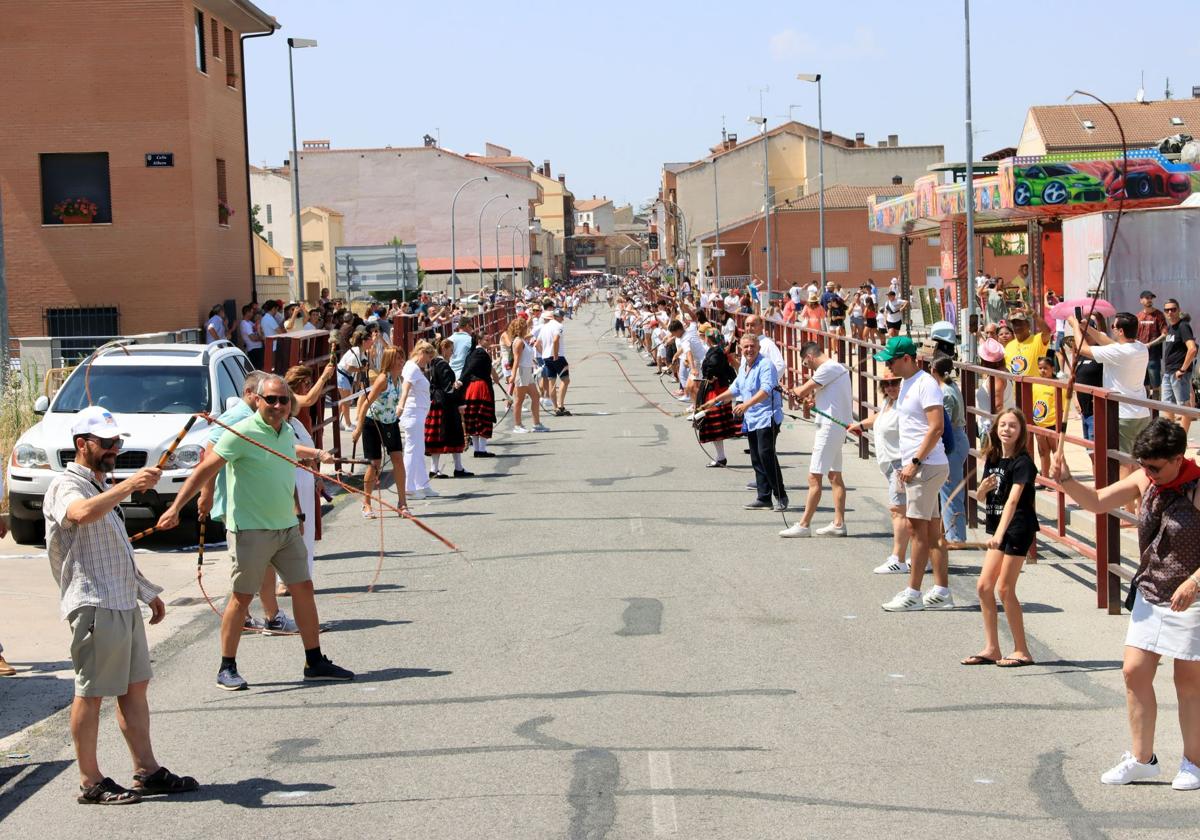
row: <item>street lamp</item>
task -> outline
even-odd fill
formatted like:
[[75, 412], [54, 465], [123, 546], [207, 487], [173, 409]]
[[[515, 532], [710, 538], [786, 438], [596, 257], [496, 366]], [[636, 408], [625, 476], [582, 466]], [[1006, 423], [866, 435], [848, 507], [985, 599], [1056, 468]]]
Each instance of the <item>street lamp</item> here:
[[970, 33], [970, 0], [964, 0], [965, 86], [966, 101], [965, 106], [966, 140], [966, 236], [967, 240], [965, 296], [968, 302], [966, 319], [962, 318], [962, 300], [956, 300], [957, 319], [966, 323], [961, 324], [967, 347], [967, 361], [976, 363], [977, 339], [974, 327], [976, 315], [975, 262], [975, 241], [974, 190], [972, 109]]
[[504, 225], [503, 227], [512, 231], [510, 238], [510, 255], [511, 275], [510, 280], [514, 295], [516, 291], [515, 276], [516, 272], [517, 234], [524, 231], [523, 244], [521, 251], [523, 257], [526, 261], [526, 267], [528, 264], [528, 259], [527, 255], [529, 226], [509, 225]]
[[764, 168], [763, 188], [766, 267], [766, 274], [765, 297], [760, 303], [760, 310], [765, 313], [771, 302], [772, 273], [771, 264], [771, 242], [770, 219], [771, 203], [769, 197], [769, 139], [767, 135], [767, 119], [761, 116], [757, 117], [748, 117], [750, 123], [759, 125], [762, 133]]
[[482, 220], [486, 207], [492, 202], [501, 198], [509, 198], [509, 194], [505, 193], [495, 195], [488, 199], [481, 207], [478, 218], [478, 231], [477, 229], [479, 263], [478, 280], [481, 294], [483, 290], [482, 246]]
[[293, 51], [297, 49], [316, 47], [318, 44], [316, 40], [303, 38], [288, 38], [289, 83], [291, 108], [292, 146], [291, 171], [295, 233], [294, 263], [299, 290], [299, 298], [303, 299], [306, 293], [304, 282], [302, 254], [302, 232], [299, 191], [299, 179], [298, 175], [299, 163], [294, 86]]
[[520, 204], [501, 213], [497, 220], [495, 234], [496, 268], [493, 279], [493, 284], [494, 292], [498, 292], [498, 286], [500, 267], [500, 248], [499, 232], [502, 226], [502, 221], [508, 214], [523, 209]]
[[798, 80], [817, 84], [818, 95], [818, 117], [819, 151], [819, 234], [821, 287], [823, 293], [825, 289], [826, 277], [826, 255], [824, 225], [825, 202], [824, 191], [823, 148], [822, 101], [821, 74], [797, 74]]
[[715, 237], [715, 245], [714, 249], [715, 257], [716, 286], [719, 290], [721, 283], [721, 259], [722, 255], [720, 243], [719, 191], [717, 172], [718, 158], [715, 154], [712, 160], [714, 195]]
[[451, 294], [454, 295], [457, 284], [456, 241], [456, 216], [455, 211], [457, 199], [464, 188], [473, 183], [482, 181], [485, 182], [489, 180], [487, 175], [470, 179], [463, 183], [457, 190], [452, 199], [451, 219], [452, 257], [450, 271], [450, 278]]

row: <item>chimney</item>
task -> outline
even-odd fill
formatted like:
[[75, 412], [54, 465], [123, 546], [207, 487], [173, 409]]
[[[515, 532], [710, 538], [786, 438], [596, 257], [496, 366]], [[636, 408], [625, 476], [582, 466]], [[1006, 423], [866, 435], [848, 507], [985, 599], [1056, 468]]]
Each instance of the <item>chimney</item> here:
[[855, 143], [856, 147], [860, 148], [865, 147], [865, 133], [860, 132], [855, 134]]
[[331, 145], [329, 140], [302, 140], [302, 151], [317, 150], [329, 150]]
[[432, 148], [436, 147], [437, 139], [428, 133], [423, 136], [423, 144], [425, 148]]
[[566, 176], [562, 173], [561, 172], [558, 176], [558, 180], [561, 184], [565, 185]]
[[1192, 94], [1193, 98], [1200, 99], [1200, 85], [1194, 85], [1192, 88]]
[[887, 147], [896, 147], [899, 145], [898, 140], [898, 134], [889, 134], [887, 137]]
[[732, 148], [737, 145], [738, 141], [738, 135], [735, 133], [730, 133], [727, 138], [727, 144], [726, 148]]
[[886, 140], [879, 140], [881, 141], [877, 141], [877, 147], [880, 148], [885, 148], [889, 145], [888, 144]]
[[545, 159], [543, 163], [543, 169], [542, 173], [544, 177], [551, 178], [551, 167], [549, 159]]
[[892, 185], [903, 185], [903, 180], [902, 176], [898, 175], [894, 175], [892, 178]]

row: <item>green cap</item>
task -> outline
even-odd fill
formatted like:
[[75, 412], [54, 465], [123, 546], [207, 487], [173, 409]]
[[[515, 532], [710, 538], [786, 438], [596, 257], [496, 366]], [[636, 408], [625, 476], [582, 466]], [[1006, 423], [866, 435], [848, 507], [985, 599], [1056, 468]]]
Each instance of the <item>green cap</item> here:
[[889, 362], [899, 357], [906, 356], [917, 357], [917, 347], [911, 338], [904, 336], [894, 336], [888, 340], [883, 350], [874, 355], [875, 360], [881, 362]]

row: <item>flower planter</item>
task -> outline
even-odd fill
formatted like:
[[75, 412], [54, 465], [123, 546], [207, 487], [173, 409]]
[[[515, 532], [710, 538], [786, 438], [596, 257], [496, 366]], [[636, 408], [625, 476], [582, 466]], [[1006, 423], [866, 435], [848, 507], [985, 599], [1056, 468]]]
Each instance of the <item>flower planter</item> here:
[[62, 217], [61, 220], [62, 224], [91, 224], [93, 221], [93, 217], [87, 216], [70, 215]]

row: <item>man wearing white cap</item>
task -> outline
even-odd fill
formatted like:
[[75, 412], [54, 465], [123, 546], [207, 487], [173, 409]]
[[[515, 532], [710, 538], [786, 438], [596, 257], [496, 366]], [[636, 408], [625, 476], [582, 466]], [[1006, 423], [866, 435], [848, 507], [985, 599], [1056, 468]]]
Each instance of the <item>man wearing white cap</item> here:
[[[50, 484], [44, 499], [47, 550], [52, 573], [60, 587], [60, 613], [72, 629], [71, 659], [75, 673], [75, 697], [71, 709], [70, 726], [80, 772], [80, 793], [76, 800], [82, 804], [132, 804], [140, 801], [143, 793], [182, 793], [198, 789], [195, 778], [177, 776], [158, 764], [151, 745], [147, 689], [152, 670], [139, 601], [151, 608], [150, 624], [158, 624], [167, 612], [158, 587], [147, 580], [138, 570], [119, 504], [134, 492], [154, 489], [162, 473], [155, 467], [147, 467], [106, 489], [105, 478], [112, 471], [125, 434], [109, 411], [96, 405], [80, 410], [71, 429], [76, 458]], [[134, 789], [126, 789], [99, 771], [97, 741], [102, 698], [117, 697], [120, 724], [134, 762]]]

